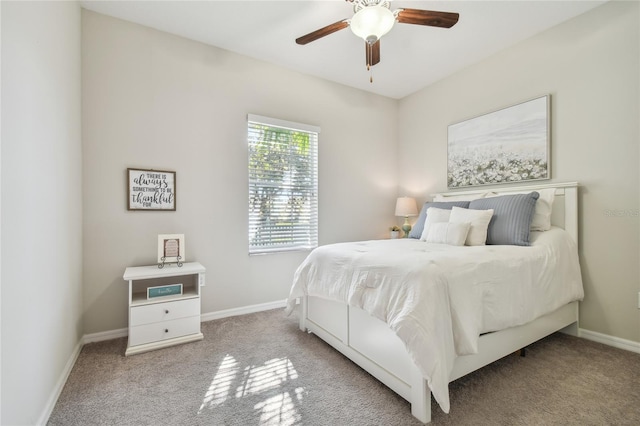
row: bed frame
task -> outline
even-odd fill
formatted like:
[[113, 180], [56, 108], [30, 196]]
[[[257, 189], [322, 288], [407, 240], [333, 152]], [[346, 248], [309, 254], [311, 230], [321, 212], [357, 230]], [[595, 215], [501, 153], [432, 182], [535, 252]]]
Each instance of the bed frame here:
[[[410, 403], [413, 416], [425, 424], [431, 421], [431, 394], [426, 381], [408, 355], [403, 343], [386, 324], [358, 308], [349, 306], [345, 303], [308, 296], [301, 299], [300, 329], [315, 334], [379, 380]], [[477, 354], [460, 356], [456, 359], [449, 381], [453, 381], [463, 376], [531, 344], [557, 331], [578, 336], [578, 302], [572, 302], [553, 312], [524, 325], [480, 335]], [[564, 228], [578, 243], [578, 221], [577, 182], [571, 182], [492, 189], [482, 189], [439, 194], [445, 197], [450, 196], [469, 195], [490, 192], [504, 194], [550, 188], [556, 188], [551, 224]]]

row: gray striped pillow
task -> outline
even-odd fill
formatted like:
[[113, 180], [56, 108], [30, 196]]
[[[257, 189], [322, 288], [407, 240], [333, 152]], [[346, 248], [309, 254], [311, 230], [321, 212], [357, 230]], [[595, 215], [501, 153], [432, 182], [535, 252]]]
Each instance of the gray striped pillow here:
[[536, 202], [539, 197], [539, 193], [534, 191], [528, 194], [505, 195], [497, 197], [474, 200], [470, 202], [469, 209], [484, 210], [493, 209], [494, 211], [487, 233], [487, 244], [494, 245], [507, 245], [530, 246], [529, 236], [530, 228]]

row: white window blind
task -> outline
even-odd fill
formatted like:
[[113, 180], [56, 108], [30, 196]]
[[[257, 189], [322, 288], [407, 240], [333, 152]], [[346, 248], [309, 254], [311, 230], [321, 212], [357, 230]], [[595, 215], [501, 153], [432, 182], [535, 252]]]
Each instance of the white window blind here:
[[249, 159], [248, 165], [249, 181], [249, 253], [254, 254], [288, 250], [311, 249], [318, 246], [318, 197], [317, 190], [318, 136], [320, 129], [313, 126], [253, 115], [248, 115], [248, 137]]

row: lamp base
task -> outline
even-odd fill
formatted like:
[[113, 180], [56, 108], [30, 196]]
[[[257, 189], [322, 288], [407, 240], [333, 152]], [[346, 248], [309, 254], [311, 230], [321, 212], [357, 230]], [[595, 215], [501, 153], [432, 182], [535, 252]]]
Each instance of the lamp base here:
[[405, 217], [405, 221], [402, 227], [402, 229], [404, 233], [404, 238], [408, 238], [410, 232], [412, 228], [413, 227], [409, 224], [408, 217]]

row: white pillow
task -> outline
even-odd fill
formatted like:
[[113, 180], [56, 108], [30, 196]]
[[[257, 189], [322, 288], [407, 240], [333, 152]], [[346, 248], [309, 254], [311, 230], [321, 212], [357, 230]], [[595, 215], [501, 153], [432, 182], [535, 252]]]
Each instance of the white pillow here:
[[445, 223], [449, 222], [451, 210], [445, 209], [441, 209], [433, 207], [427, 208], [427, 214], [424, 225], [423, 231], [420, 238], [421, 241], [426, 241], [428, 234], [430, 226], [436, 223]]
[[467, 195], [449, 196], [445, 196], [438, 194], [434, 195], [433, 201], [436, 202], [459, 201], [472, 201], [478, 199], [484, 198], [490, 193], [486, 193], [474, 194]]
[[[539, 197], [535, 205], [533, 216], [530, 227], [530, 231], [548, 231], [551, 227], [551, 217], [553, 204], [555, 196], [555, 188], [547, 188], [549, 189], [534, 190], [539, 193]], [[505, 193], [500, 194], [496, 193], [490, 193], [485, 197], [490, 198], [504, 195], [527, 194], [534, 191], [530, 191]]]
[[449, 244], [447, 245], [464, 246], [470, 227], [471, 223], [460, 223], [443, 222], [439, 223], [435, 223], [430, 226], [426, 241], [428, 243]]
[[486, 244], [488, 226], [494, 211], [493, 209], [483, 210], [466, 209], [453, 206], [449, 221], [453, 223], [470, 223], [471, 225], [470, 229], [466, 238], [465, 244], [469, 246], [477, 246]]
[[532, 220], [530, 230], [535, 231], [548, 231], [551, 227], [551, 217], [553, 204], [555, 196], [555, 188], [547, 188], [549, 189], [537, 190], [540, 196], [536, 202]]

